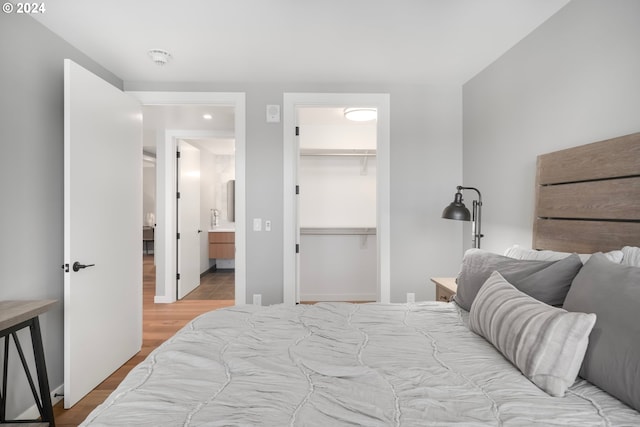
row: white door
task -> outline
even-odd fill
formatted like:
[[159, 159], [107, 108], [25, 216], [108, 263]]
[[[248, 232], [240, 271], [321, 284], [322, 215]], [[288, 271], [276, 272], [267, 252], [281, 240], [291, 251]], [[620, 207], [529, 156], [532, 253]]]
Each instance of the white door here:
[[179, 235], [178, 244], [178, 275], [177, 298], [181, 299], [197, 287], [200, 283], [200, 239], [203, 235], [200, 228], [200, 151], [190, 144], [184, 141], [179, 141], [179, 148], [178, 177], [179, 175], [178, 189], [180, 196], [178, 200], [178, 231]]
[[64, 268], [64, 314], [64, 407], [69, 408], [140, 350], [142, 341], [142, 111], [138, 101], [71, 61], [64, 60]]

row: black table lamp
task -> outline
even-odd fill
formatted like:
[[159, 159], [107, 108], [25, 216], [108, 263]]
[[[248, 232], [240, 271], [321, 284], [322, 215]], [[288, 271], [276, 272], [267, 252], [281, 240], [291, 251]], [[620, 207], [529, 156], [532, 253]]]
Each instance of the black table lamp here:
[[[480, 239], [484, 236], [481, 232], [481, 214], [482, 200], [480, 191], [473, 187], [469, 187], [457, 186], [457, 191], [454, 197], [454, 201], [442, 211], [442, 218], [466, 221], [472, 221], [472, 239], [474, 248], [480, 248]], [[473, 200], [472, 213], [467, 209], [463, 202], [461, 190], [474, 190], [478, 195], [478, 200]]]

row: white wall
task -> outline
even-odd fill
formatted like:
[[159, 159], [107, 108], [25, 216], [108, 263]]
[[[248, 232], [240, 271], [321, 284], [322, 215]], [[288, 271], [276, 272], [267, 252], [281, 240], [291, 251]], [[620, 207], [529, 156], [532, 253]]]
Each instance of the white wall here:
[[235, 179], [235, 156], [231, 155], [214, 155], [214, 171], [215, 175], [214, 180], [214, 198], [212, 207], [218, 210], [220, 214], [219, 219], [219, 226], [224, 227], [229, 226], [233, 226], [233, 222], [229, 220], [228, 191], [228, 182]]
[[307, 124], [301, 125], [300, 144], [300, 149], [309, 148], [340, 149], [348, 148], [353, 149], [376, 149], [376, 121], [369, 122], [352, 122], [348, 125], [340, 124]]
[[361, 227], [376, 228], [376, 157], [367, 158], [367, 174], [361, 174], [363, 157], [301, 156], [299, 164], [299, 182], [300, 187], [299, 204], [299, 215], [300, 227]]
[[301, 282], [300, 295], [300, 301], [377, 301], [377, 271], [376, 267], [377, 247], [375, 235], [300, 235], [300, 278]]
[[[530, 248], [532, 239], [536, 155], [640, 131], [640, 2], [636, 0], [579, 0], [569, 4], [498, 60], [464, 85], [464, 185], [478, 187], [483, 193], [483, 214], [484, 248], [500, 252], [514, 243]], [[470, 245], [465, 231], [465, 248]]]
[[151, 213], [155, 218], [156, 206], [156, 170], [155, 165], [145, 165], [143, 168], [143, 211], [142, 225], [151, 225], [153, 224], [147, 224], [147, 215]]
[[[301, 228], [376, 228], [376, 188], [377, 174], [375, 157], [345, 156], [315, 156], [304, 155], [304, 149], [365, 149], [376, 151], [376, 123], [355, 123], [346, 121], [341, 125], [308, 125], [301, 122], [299, 142], [302, 152], [298, 163], [299, 205], [299, 223]], [[301, 229], [300, 246], [300, 301], [375, 301], [377, 297], [377, 255], [375, 235], [306, 235]]]
[[201, 198], [200, 202], [201, 214], [201, 224], [200, 228], [203, 232], [200, 239], [200, 274], [211, 268], [215, 263], [215, 259], [209, 259], [209, 254], [208, 231], [211, 227], [210, 210], [215, 208], [216, 174], [215, 165], [215, 156], [204, 148], [200, 151], [201, 171]]
[[[210, 182], [206, 183], [209, 187], [209, 194], [206, 207], [206, 212], [203, 211], [203, 223], [206, 222], [206, 227], [202, 230], [209, 230], [211, 227], [211, 209], [217, 209], [219, 213], [218, 222], [218, 227], [234, 227], [234, 223], [228, 219], [229, 208], [228, 203], [228, 181], [235, 179], [235, 156], [231, 155], [221, 155], [217, 154], [210, 157], [210, 162], [206, 167], [211, 168], [208, 172], [211, 176]], [[207, 263], [210, 265], [215, 265], [219, 268], [235, 268], [235, 260], [231, 259], [226, 259], [208, 260], [208, 242], [207, 244], [205, 257], [202, 264]]]

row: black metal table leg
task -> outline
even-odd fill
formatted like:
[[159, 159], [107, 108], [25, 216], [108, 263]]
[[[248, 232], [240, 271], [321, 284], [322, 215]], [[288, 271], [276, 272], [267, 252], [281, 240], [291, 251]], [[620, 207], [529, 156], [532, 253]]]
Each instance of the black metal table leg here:
[[[38, 315], [48, 310], [57, 301], [53, 300], [38, 300], [34, 301], [0, 301], [0, 338], [4, 338], [2, 377], [2, 387], [0, 391], [0, 424], [27, 423], [45, 423], [49, 426], [55, 426], [53, 411], [40, 326]], [[7, 384], [8, 378], [9, 340], [13, 338], [14, 343], [41, 418], [34, 420], [6, 420], [6, 409], [8, 388]], [[29, 327], [38, 382], [37, 390], [18, 336], [18, 331]]]
[[45, 357], [38, 317], [33, 317], [30, 327], [31, 336], [38, 379], [40, 396], [42, 405], [42, 412], [41, 416], [43, 421], [49, 422], [49, 427], [54, 427], [55, 426], [48, 378], [45, 361]]

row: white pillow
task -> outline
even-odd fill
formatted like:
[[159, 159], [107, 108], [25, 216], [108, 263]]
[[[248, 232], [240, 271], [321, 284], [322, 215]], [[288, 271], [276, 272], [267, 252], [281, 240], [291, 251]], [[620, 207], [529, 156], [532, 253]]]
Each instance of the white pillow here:
[[[514, 245], [511, 247], [506, 249], [504, 256], [522, 260], [530, 260], [553, 261], [559, 260], [568, 257], [572, 253], [564, 252], [560, 252], [548, 250], [536, 250], [523, 248], [518, 245]], [[610, 260], [615, 263], [621, 263], [623, 259], [623, 251], [619, 250], [615, 250], [603, 254]], [[590, 258], [592, 254], [578, 254], [583, 264]], [[640, 249], [638, 255], [638, 260], [640, 263]]]
[[596, 315], [568, 311], [547, 305], [521, 292], [509, 283], [497, 272], [493, 272], [481, 288], [472, 304], [469, 316], [469, 326], [471, 330], [488, 340], [531, 381], [550, 395], [561, 398], [570, 386], [574, 383], [579, 371], [587, 348], [589, 335], [596, 321]]
[[636, 267], [640, 267], [640, 247], [624, 246], [622, 250], [623, 255], [622, 264]]

